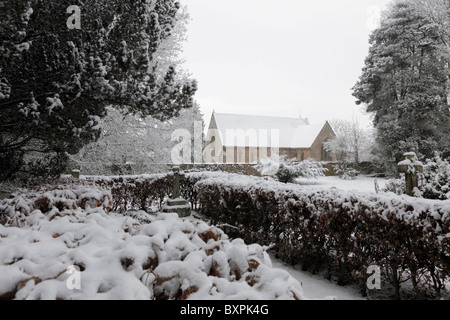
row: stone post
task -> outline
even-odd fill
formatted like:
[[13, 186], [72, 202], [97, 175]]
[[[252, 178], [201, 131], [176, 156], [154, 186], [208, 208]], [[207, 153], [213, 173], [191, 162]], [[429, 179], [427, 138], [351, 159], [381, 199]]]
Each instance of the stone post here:
[[178, 167], [174, 167], [173, 170], [173, 186], [172, 199], [176, 199], [180, 198], [180, 181], [184, 179], [185, 177], [185, 176], [183, 172], [180, 172], [180, 168]]
[[74, 178], [79, 179], [80, 177], [80, 170], [74, 169], [71, 173]]
[[180, 167], [174, 167], [173, 170], [172, 181], [173, 187], [172, 194], [172, 198], [168, 200], [165, 206], [163, 206], [163, 212], [168, 213], [177, 213], [181, 217], [186, 217], [191, 215], [191, 207], [189, 202], [184, 199], [180, 197], [180, 181], [185, 177], [183, 172], [180, 172]]
[[406, 182], [406, 194], [410, 196], [414, 196], [414, 189], [419, 186], [419, 173], [423, 173], [423, 165], [417, 158], [416, 154], [413, 152], [409, 152], [404, 154], [405, 160], [398, 163], [398, 169], [399, 173], [404, 173]]

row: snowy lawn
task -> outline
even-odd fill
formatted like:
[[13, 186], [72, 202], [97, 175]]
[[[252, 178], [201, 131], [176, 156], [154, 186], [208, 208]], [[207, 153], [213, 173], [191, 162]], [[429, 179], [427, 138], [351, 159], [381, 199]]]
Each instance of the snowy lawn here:
[[350, 191], [355, 191], [369, 193], [376, 193], [375, 188], [375, 183], [376, 181], [381, 191], [383, 189], [388, 180], [384, 178], [375, 178], [362, 175], [356, 178], [356, 180], [345, 180], [335, 176], [324, 177], [320, 177], [316, 179], [312, 179], [298, 178], [296, 181], [298, 184], [308, 186], [327, 189], [334, 188], [339, 190]]

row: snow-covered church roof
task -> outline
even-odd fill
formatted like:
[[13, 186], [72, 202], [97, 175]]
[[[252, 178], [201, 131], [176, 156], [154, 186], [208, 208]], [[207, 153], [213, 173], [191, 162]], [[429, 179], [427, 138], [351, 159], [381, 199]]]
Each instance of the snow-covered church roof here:
[[[273, 146], [270, 140], [279, 138], [279, 148], [310, 148], [326, 124], [326, 122], [318, 124], [309, 124], [309, 120], [302, 118], [291, 118], [263, 116], [215, 113], [214, 111], [211, 121], [215, 121], [216, 126], [223, 146], [232, 147], [264, 147]], [[252, 134], [258, 138], [252, 138]], [[209, 132], [208, 136], [213, 135]]]

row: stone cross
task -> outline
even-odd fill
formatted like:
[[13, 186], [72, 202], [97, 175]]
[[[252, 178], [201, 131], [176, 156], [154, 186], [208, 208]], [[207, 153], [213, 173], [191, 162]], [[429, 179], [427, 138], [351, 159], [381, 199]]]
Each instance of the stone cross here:
[[417, 155], [413, 152], [409, 152], [404, 154], [405, 160], [398, 163], [398, 169], [399, 173], [404, 173], [406, 182], [406, 193], [410, 196], [414, 196], [414, 188], [418, 188], [419, 173], [423, 173], [423, 164], [417, 160]]
[[176, 166], [176, 167], [173, 168], [173, 188], [172, 199], [176, 199], [180, 198], [180, 181], [184, 179], [185, 177], [184, 173], [182, 172], [180, 172], [180, 168]]
[[190, 216], [191, 212], [191, 206], [189, 202], [181, 198], [180, 193], [180, 181], [185, 178], [184, 172], [180, 172], [180, 167], [173, 167], [173, 175], [172, 182], [173, 184], [172, 199], [168, 199], [166, 205], [162, 207], [164, 213], [177, 213], [181, 217], [186, 217]]

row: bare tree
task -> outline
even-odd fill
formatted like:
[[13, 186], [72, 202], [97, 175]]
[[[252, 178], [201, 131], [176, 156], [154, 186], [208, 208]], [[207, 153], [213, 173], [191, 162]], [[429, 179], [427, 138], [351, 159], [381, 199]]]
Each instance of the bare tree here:
[[329, 122], [336, 134], [335, 138], [325, 143], [327, 150], [332, 153], [335, 159], [342, 162], [353, 162], [358, 163], [361, 161], [366, 161], [370, 160], [370, 155], [374, 140], [374, 135], [373, 130], [361, 128], [357, 119], [353, 119], [352, 121], [335, 119]]

